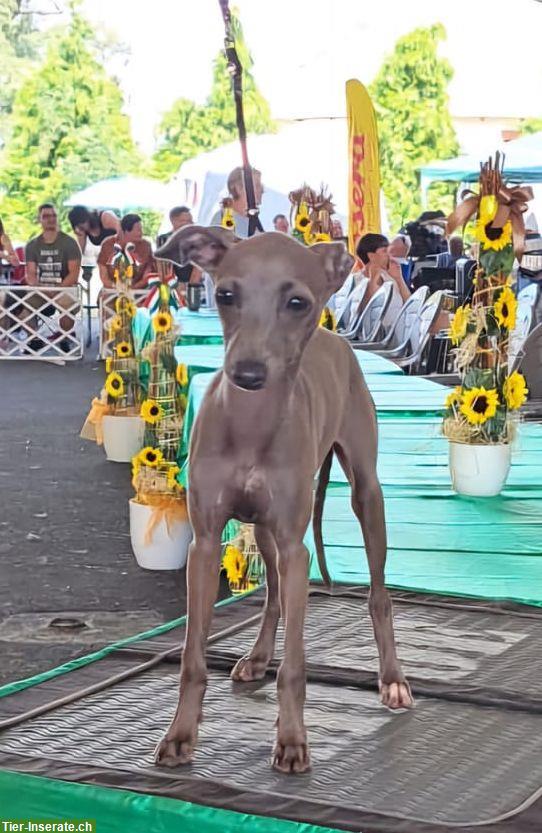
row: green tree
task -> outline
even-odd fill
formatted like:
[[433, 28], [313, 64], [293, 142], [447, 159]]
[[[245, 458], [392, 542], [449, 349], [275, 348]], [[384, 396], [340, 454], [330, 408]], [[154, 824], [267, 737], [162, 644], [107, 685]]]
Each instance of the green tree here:
[[31, 64], [37, 57], [37, 49], [38, 45], [34, 17], [30, 10], [23, 6], [22, 0], [0, 0], [0, 147], [4, 144], [9, 134], [10, 122], [10, 117], [17, 88], [21, 84], [23, 76]]
[[[390, 222], [393, 228], [397, 228], [405, 221], [414, 219], [421, 211], [419, 167], [432, 160], [449, 158], [457, 154], [459, 148], [449, 113], [447, 87], [452, 77], [453, 71], [448, 61], [438, 56], [438, 45], [445, 37], [445, 29], [440, 23], [429, 28], [418, 28], [397, 41], [394, 53], [385, 60], [370, 89], [377, 113], [380, 147], [382, 185], [386, 200]], [[442, 204], [433, 207], [444, 208]]]
[[[159, 178], [168, 179], [175, 174], [183, 161], [232, 141], [237, 137], [235, 107], [225, 55], [221, 50], [214, 62], [213, 81], [211, 91], [204, 105], [200, 106], [185, 98], [178, 99], [164, 116], [158, 128], [157, 149], [154, 155], [154, 172]], [[253, 63], [245, 42], [241, 26], [237, 17], [234, 13], [232, 17], [237, 50], [243, 67], [243, 89], [244, 111], [247, 132], [259, 134], [271, 132], [275, 129], [268, 103], [259, 91], [251, 71]]]
[[542, 118], [537, 118], [533, 117], [525, 120], [521, 123], [521, 130], [522, 134], [530, 134], [542, 131]]
[[97, 59], [92, 45], [94, 34], [90, 24], [74, 10], [69, 24], [51, 42], [44, 62], [28, 76], [16, 94], [13, 106], [11, 134], [4, 153], [1, 181], [5, 194], [0, 205], [0, 212], [7, 218], [13, 234], [22, 237], [30, 232], [37, 205], [44, 200], [53, 200], [60, 208], [69, 194], [99, 179], [135, 170], [140, 160], [131, 136], [129, 119], [122, 112], [122, 95], [117, 83], [108, 76]]

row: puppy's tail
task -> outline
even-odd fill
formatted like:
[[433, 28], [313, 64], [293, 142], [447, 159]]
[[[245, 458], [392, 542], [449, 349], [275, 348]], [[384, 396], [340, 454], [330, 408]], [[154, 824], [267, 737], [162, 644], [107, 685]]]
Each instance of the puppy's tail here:
[[313, 533], [316, 549], [318, 566], [323, 581], [326, 586], [330, 587], [332, 583], [331, 577], [327, 566], [324, 548], [322, 532], [322, 520], [325, 495], [327, 486], [329, 482], [333, 456], [333, 446], [326, 456], [320, 469], [314, 502], [313, 513]]

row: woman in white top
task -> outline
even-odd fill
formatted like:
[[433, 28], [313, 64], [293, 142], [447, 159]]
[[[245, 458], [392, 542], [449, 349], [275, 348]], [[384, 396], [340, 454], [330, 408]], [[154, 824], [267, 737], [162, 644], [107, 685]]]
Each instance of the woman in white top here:
[[365, 305], [370, 299], [385, 282], [393, 282], [394, 306], [401, 305], [410, 297], [411, 293], [402, 276], [400, 265], [389, 255], [389, 241], [384, 235], [370, 233], [365, 235], [359, 240], [356, 250], [357, 255], [363, 264], [362, 274], [369, 279], [368, 285], [364, 297]]

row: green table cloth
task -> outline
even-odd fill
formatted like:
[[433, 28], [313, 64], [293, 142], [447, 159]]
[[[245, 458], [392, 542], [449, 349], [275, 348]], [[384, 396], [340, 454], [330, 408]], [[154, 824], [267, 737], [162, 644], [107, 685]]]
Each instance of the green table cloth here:
[[[174, 312], [174, 318], [180, 328], [178, 344], [189, 345], [222, 344], [223, 340], [222, 326], [218, 314], [213, 310], [194, 312], [183, 308]], [[153, 337], [149, 311], [145, 308], [139, 308], [133, 321], [133, 329], [136, 351], [139, 351], [144, 344]]]

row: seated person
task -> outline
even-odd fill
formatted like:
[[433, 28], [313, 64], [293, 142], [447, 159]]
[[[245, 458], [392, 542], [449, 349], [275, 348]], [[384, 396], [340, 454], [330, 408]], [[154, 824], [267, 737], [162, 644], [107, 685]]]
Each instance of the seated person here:
[[449, 241], [449, 251], [442, 253], [437, 256], [437, 267], [442, 268], [454, 268], [458, 260], [464, 257], [464, 246], [462, 237], [458, 236], [452, 236]]
[[0, 261], [4, 261], [10, 266], [15, 268], [19, 266], [19, 259], [14, 249], [10, 239], [6, 232], [1, 218], [0, 219]]
[[289, 222], [287, 218], [284, 214], [277, 214], [273, 219], [274, 230], [285, 234], [289, 234], [290, 232]]
[[[193, 218], [190, 209], [185, 206], [175, 206], [169, 213], [169, 217], [171, 224], [171, 230], [158, 236], [156, 242], [157, 248], [163, 246], [169, 237], [180, 228], [193, 223]], [[181, 284], [200, 284], [202, 281], [202, 271], [197, 267], [187, 263], [185, 266], [173, 265], [174, 272]]]
[[115, 288], [113, 260], [116, 254], [115, 244], [119, 245], [124, 249], [129, 242], [135, 246], [130, 250], [135, 262], [132, 283], [132, 289], [141, 289], [147, 286], [149, 273], [154, 271], [155, 265], [151, 246], [149, 242], [143, 238], [143, 234], [141, 217], [136, 214], [127, 214], [121, 220], [120, 224], [121, 228], [118, 233], [105, 239], [102, 245], [98, 259], [99, 272], [104, 288], [111, 289]]
[[409, 287], [410, 285], [410, 280], [413, 264], [413, 260], [409, 258], [409, 254], [411, 247], [411, 242], [409, 236], [401, 233], [396, 235], [390, 243], [389, 252], [390, 256], [400, 267], [402, 276]]
[[[78, 283], [81, 261], [81, 251], [75, 239], [61, 231], [58, 224], [58, 217], [54, 204], [44, 203], [38, 208], [38, 216], [42, 229], [42, 233], [28, 242], [25, 249], [26, 271], [26, 282], [29, 286], [52, 287], [75, 287]], [[39, 315], [52, 316], [58, 307], [70, 311], [69, 315], [61, 316], [59, 324], [65, 334], [73, 330], [74, 320], [77, 310], [73, 308], [74, 300], [72, 294], [59, 292], [47, 294], [55, 302], [42, 309], [44, 302], [39, 295], [30, 295], [27, 300], [30, 305], [39, 310]], [[68, 338], [64, 337], [58, 346], [65, 352], [69, 352], [73, 345]], [[34, 350], [45, 345], [39, 338], [33, 338], [29, 344]]]
[[[229, 175], [227, 181], [228, 192], [231, 199], [231, 206], [235, 227], [233, 230], [236, 235], [241, 238], [247, 238], [249, 229], [249, 221], [247, 213], [247, 200], [244, 181], [244, 172], [242, 167], [236, 167]], [[261, 180], [261, 172], [253, 168], [252, 169], [256, 205], [260, 205], [263, 193], [263, 186]], [[218, 210], [212, 218], [210, 225], [220, 225], [222, 218], [222, 210]]]
[[392, 281], [394, 296], [402, 303], [410, 298], [411, 293], [402, 276], [399, 264], [389, 256], [389, 241], [384, 235], [368, 233], [359, 240], [356, 250], [357, 255], [363, 263], [362, 276], [367, 277], [369, 281], [363, 302], [364, 306], [385, 282]]

